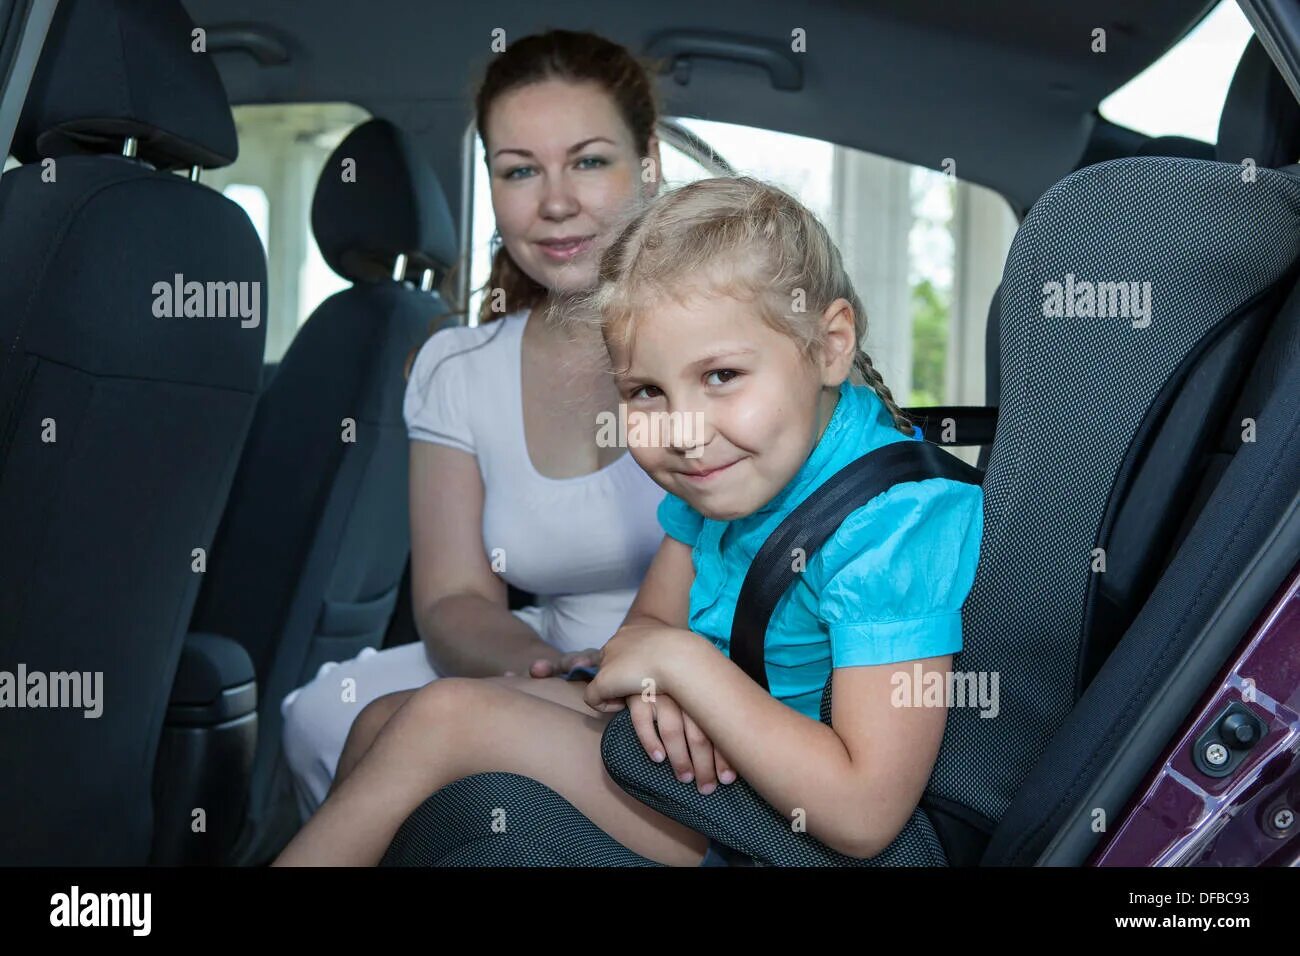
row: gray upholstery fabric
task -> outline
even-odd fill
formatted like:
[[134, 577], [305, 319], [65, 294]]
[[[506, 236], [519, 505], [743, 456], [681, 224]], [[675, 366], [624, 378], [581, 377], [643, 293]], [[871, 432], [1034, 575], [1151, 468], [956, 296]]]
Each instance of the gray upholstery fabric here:
[[489, 866], [655, 866], [660, 865], [628, 850], [608, 836], [555, 791], [527, 777], [509, 773], [492, 773], [467, 776], [434, 793], [404, 824], [381, 864], [385, 866], [460, 865]]
[[[1002, 383], [1001, 417], [985, 480], [985, 527], [976, 579], [963, 609], [964, 648], [955, 658], [954, 671], [999, 674], [1000, 713], [983, 718], [975, 707], [953, 707], [929, 790], [997, 820], [1072, 706], [1094, 542], [1123, 457], [1158, 391], [1208, 332], [1281, 276], [1300, 252], [1300, 180], [1263, 168], [1254, 182], [1243, 182], [1238, 166], [1192, 160], [1135, 157], [1086, 167], [1051, 188], [1029, 213], [1010, 250], [1002, 284], [1001, 339]], [[1068, 272], [1078, 280], [1151, 282], [1152, 321], [1143, 329], [1122, 318], [1044, 318], [1044, 283], [1064, 281]]]

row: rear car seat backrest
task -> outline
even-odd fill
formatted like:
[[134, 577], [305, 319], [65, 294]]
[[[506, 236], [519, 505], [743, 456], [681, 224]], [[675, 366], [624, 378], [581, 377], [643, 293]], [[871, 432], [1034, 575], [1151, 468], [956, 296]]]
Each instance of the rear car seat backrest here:
[[[13, 153], [26, 163], [0, 179], [0, 488], [0, 668], [90, 675], [102, 683], [98, 717], [86, 719], [81, 708], [4, 710], [0, 758], [8, 783], [0, 789], [0, 864], [144, 864], [151, 842], [153, 764], [181, 643], [201, 578], [194, 551], [209, 549], [252, 413], [265, 337], [265, 265], [260, 240], [244, 212], [221, 194], [168, 170], [226, 165], [237, 155], [234, 122], [212, 61], [191, 51], [193, 25], [179, 3], [130, 0], [65, 0], [59, 5], [17, 132]], [[185, 315], [175, 296], [176, 283], [220, 283], [226, 314], [208, 314], [214, 296], [204, 295], [203, 316]], [[225, 283], [233, 283], [249, 316], [233, 314]], [[120, 156], [128, 136], [139, 144], [135, 160]]]
[[[976, 582], [963, 610], [964, 646], [953, 669], [999, 679], [999, 715], [987, 719], [976, 706], [953, 708], [930, 787], [930, 794], [996, 821], [1076, 699], [1079, 663], [1087, 654], [1086, 620], [1099, 558], [1093, 549], [1107, 546], [1105, 515], [1131, 488], [1152, 418], [1162, 413], [1200, 354], [1288, 277], [1300, 248], [1300, 181], [1263, 168], [1254, 183], [1243, 183], [1237, 167], [1189, 160], [1147, 158], [1107, 162], [1079, 170], [1055, 186], [1032, 208], [1013, 245], [1003, 279], [1001, 320], [1002, 394], [999, 429], [985, 480], [985, 531]], [[1046, 283], [1059, 283], [1064, 295], [1084, 282], [1133, 283], [1141, 301], [1150, 289], [1150, 315], [1047, 315]]]

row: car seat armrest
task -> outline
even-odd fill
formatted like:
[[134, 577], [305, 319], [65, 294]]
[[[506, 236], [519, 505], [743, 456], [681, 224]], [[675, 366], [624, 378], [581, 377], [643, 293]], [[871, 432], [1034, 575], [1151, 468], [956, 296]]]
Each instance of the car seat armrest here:
[[159, 865], [216, 865], [227, 861], [243, 826], [257, 740], [257, 689], [254, 666], [246, 650], [236, 641], [219, 633], [191, 632], [185, 638], [157, 753], [153, 780], [154, 830], [150, 862]]
[[256, 710], [256, 683], [254, 666], [246, 650], [236, 641], [223, 635], [204, 632], [191, 632], [186, 637], [169, 699], [167, 723], [211, 726], [252, 713]]

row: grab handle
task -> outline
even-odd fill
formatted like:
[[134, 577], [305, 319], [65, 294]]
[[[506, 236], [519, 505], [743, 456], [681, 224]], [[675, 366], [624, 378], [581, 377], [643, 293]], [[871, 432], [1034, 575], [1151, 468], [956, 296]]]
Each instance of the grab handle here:
[[770, 40], [738, 37], [726, 34], [689, 31], [674, 31], [657, 36], [649, 45], [646, 52], [649, 57], [664, 60], [667, 66], [659, 72], [671, 72], [679, 86], [690, 82], [692, 59], [699, 58], [726, 60], [757, 66], [766, 70], [775, 89], [789, 91], [800, 91], [803, 86], [803, 68], [783, 46]]

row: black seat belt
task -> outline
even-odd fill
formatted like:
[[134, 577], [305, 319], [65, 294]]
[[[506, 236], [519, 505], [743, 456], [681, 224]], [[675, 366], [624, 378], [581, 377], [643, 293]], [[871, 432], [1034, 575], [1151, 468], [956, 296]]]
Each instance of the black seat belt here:
[[906, 440], [889, 443], [868, 453], [838, 471], [791, 512], [763, 543], [742, 583], [730, 635], [730, 658], [764, 689], [768, 690], [764, 653], [766, 631], [776, 605], [805, 564], [851, 513], [895, 484], [938, 477], [979, 485], [984, 473], [931, 442], [920, 440]]

